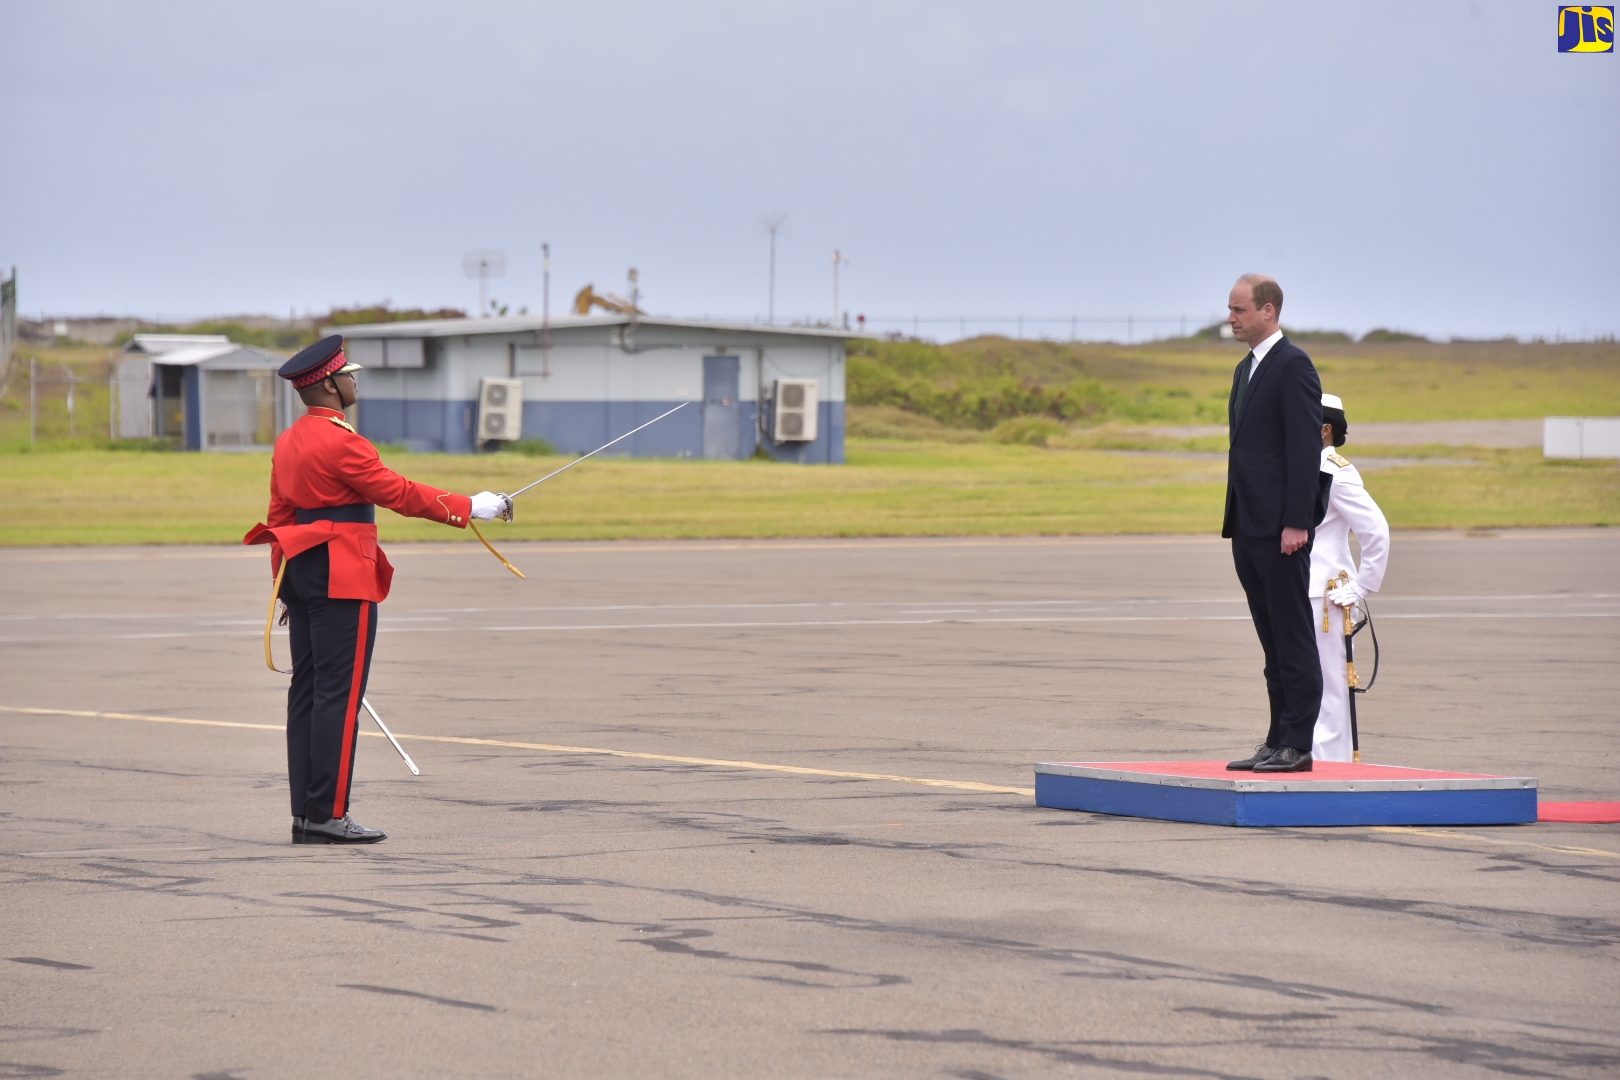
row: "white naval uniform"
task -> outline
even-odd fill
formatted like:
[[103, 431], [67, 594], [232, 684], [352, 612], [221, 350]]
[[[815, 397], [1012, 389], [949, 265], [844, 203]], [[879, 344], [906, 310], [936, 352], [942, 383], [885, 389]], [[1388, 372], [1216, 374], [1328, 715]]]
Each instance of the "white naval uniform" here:
[[[1367, 492], [1356, 467], [1329, 447], [1322, 450], [1321, 471], [1332, 476], [1326, 516], [1316, 529], [1312, 548], [1309, 592], [1323, 678], [1322, 702], [1314, 730], [1312, 755], [1316, 760], [1350, 762], [1352, 758], [1349, 693], [1344, 640], [1345, 609], [1328, 602], [1329, 630], [1323, 633], [1321, 612], [1327, 581], [1348, 570], [1351, 579], [1369, 593], [1378, 592], [1385, 574], [1389, 545], [1389, 528], [1385, 516]], [[1352, 558], [1348, 536], [1353, 530], [1362, 548], [1359, 571]]]

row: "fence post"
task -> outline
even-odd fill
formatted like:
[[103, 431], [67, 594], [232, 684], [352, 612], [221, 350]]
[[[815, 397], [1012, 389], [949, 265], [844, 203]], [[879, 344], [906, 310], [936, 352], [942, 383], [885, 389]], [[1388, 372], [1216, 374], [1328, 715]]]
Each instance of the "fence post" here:
[[37, 443], [37, 359], [30, 357], [30, 445]]
[[109, 360], [108, 382], [109, 402], [109, 441], [114, 441], [117, 437], [116, 425], [119, 406], [116, 376], [117, 369], [115, 361]]

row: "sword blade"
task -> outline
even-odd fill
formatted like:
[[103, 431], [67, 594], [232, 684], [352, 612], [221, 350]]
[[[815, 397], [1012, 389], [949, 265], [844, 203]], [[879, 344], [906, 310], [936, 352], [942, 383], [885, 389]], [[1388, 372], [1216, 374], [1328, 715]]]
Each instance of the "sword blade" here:
[[386, 726], [368, 700], [362, 696], [362, 704], [402, 758], [413, 775], [420, 775], [419, 769]]
[[513, 498], [565, 471], [653, 424], [658, 422], [691, 403], [683, 402], [674, 408], [618, 437], [547, 475], [509, 494], [507, 498]]

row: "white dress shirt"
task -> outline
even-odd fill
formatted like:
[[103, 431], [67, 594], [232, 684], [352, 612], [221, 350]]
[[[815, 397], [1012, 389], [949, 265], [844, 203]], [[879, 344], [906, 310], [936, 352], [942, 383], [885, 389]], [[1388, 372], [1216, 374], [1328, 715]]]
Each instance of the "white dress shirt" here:
[[1250, 372], [1251, 379], [1260, 362], [1284, 335], [1281, 328], [1252, 348], [1254, 359]]

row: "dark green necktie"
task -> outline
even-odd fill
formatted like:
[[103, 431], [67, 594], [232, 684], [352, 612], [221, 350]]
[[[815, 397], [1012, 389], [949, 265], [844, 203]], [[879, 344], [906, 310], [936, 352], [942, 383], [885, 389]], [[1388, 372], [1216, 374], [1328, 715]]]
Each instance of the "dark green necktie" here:
[[1243, 365], [1236, 397], [1236, 406], [1234, 411], [1233, 424], [1234, 429], [1240, 420], [1246, 404], [1247, 392], [1255, 363], [1255, 358], [1252, 350], [1245, 359]]

